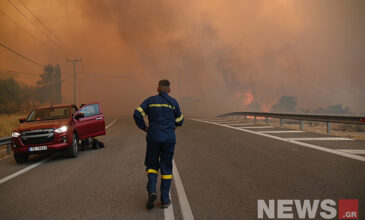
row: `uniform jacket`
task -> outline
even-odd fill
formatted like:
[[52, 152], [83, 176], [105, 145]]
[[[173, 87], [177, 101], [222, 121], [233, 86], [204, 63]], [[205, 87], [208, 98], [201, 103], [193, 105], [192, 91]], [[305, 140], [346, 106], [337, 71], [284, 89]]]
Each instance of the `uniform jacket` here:
[[[136, 123], [139, 128], [147, 132], [147, 136], [146, 138], [147, 142], [164, 142], [175, 143], [176, 141], [175, 130], [177, 126], [182, 126], [184, 119], [177, 101], [166, 93], [163, 92], [158, 95], [150, 97], [143, 101], [141, 105], [135, 110], [133, 116]], [[147, 129], [147, 127], [143, 118], [146, 114], [148, 117], [149, 125]]]

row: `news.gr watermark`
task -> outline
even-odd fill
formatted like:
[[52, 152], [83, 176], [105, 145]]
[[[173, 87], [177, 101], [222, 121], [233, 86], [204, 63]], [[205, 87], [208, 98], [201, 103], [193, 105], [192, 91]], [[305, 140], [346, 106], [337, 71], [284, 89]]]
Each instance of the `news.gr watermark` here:
[[262, 200], [258, 199], [257, 202], [257, 215], [258, 219], [292, 219], [296, 218], [303, 219], [359, 219], [358, 199], [341, 199], [337, 201], [330, 199], [318, 200], [320, 199], [308, 200], [292, 200], [288, 199], [284, 200]]

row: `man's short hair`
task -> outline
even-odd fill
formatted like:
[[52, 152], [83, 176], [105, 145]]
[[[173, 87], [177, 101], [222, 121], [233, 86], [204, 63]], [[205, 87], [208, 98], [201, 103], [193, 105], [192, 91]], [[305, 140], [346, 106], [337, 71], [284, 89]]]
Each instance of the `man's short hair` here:
[[162, 87], [160, 88], [165, 87], [169, 88], [170, 87], [170, 83], [167, 79], [163, 79], [159, 81], [159, 87]]

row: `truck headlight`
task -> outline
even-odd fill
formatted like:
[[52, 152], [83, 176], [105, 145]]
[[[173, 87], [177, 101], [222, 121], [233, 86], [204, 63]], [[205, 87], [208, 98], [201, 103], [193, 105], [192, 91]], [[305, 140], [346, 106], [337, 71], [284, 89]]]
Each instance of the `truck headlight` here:
[[12, 132], [12, 137], [16, 138], [20, 136], [21, 134], [18, 132]]
[[67, 126], [63, 126], [59, 128], [54, 130], [55, 133], [63, 133], [67, 131], [68, 127]]

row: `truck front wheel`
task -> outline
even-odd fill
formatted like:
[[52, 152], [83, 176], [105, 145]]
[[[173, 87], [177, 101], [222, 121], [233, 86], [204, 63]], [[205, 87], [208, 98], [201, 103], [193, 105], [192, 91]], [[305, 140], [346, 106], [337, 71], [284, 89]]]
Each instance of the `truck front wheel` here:
[[30, 154], [24, 153], [14, 153], [14, 158], [16, 162], [20, 164], [20, 163], [24, 163], [28, 161], [29, 155]]
[[71, 147], [67, 149], [66, 153], [68, 157], [70, 157], [74, 158], [78, 156], [78, 139], [76, 135], [74, 133], [73, 138], [72, 145]]

